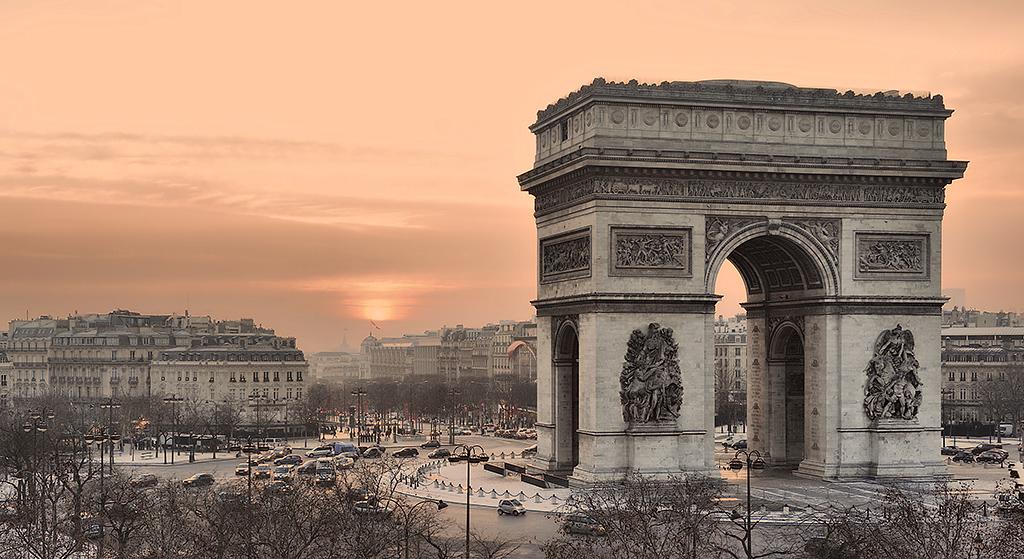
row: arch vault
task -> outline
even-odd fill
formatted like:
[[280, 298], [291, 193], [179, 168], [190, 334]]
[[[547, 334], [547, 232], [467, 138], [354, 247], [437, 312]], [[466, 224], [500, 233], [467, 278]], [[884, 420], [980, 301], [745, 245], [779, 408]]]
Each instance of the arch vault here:
[[617, 479], [634, 470], [654, 476], [714, 471], [713, 444], [714, 401], [713, 354], [714, 285], [720, 266], [728, 259], [742, 274], [748, 293], [748, 418], [750, 446], [770, 455], [772, 464], [796, 467], [803, 473], [826, 478], [932, 476], [944, 473], [939, 457], [940, 242], [945, 186], [963, 176], [967, 162], [947, 160], [943, 124], [952, 113], [938, 96], [861, 95], [768, 82], [609, 83], [599, 79], [537, 113], [535, 167], [518, 178], [523, 189], [534, 195], [538, 238], [538, 455], [534, 466], [584, 483]]

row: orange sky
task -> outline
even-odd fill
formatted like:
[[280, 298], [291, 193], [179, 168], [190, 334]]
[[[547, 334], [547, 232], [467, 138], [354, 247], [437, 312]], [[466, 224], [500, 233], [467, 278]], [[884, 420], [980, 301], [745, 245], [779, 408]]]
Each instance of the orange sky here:
[[[535, 238], [531, 198], [518, 190], [515, 176], [532, 165], [534, 142], [528, 130], [537, 110], [597, 76], [615, 80], [763, 79], [819, 87], [918, 90], [942, 93], [956, 113], [947, 125], [949, 156], [972, 161], [966, 178], [949, 189], [943, 242], [944, 286], [965, 288], [971, 306], [1023, 310], [1024, 193], [1016, 166], [1024, 153], [1024, 10], [1018, 2], [841, 2], [635, 2], [625, 3], [335, 2], [66, 2], [35, 0], [0, 6], [0, 318], [130, 308], [146, 312], [182, 311], [226, 317], [250, 316], [298, 339], [305, 350], [336, 349], [345, 333], [356, 344], [374, 318], [389, 336], [440, 325], [531, 317], [535, 282]], [[736, 310], [741, 286], [735, 273], [719, 280], [726, 314]]]

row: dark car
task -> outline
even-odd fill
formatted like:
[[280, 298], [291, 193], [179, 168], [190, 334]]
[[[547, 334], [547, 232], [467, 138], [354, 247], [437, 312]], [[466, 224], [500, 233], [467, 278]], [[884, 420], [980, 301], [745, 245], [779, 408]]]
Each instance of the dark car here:
[[1009, 457], [1009, 453], [1001, 449], [991, 449], [976, 456], [976, 461], [982, 463], [987, 463], [996, 464], [1004, 462]]
[[970, 452], [976, 456], [984, 452], [995, 449], [1002, 449], [1002, 444], [982, 443], [974, 447]]
[[963, 450], [958, 447], [954, 446], [944, 446], [941, 450], [941, 454], [947, 456], [954, 456]]
[[156, 475], [152, 474], [143, 474], [136, 477], [132, 478], [129, 483], [135, 487], [152, 487], [157, 485], [159, 481]]
[[429, 458], [436, 459], [448, 458], [451, 454], [450, 450], [443, 448], [438, 448], [431, 452], [428, 456]]
[[746, 449], [748, 444], [748, 443], [746, 439], [742, 439], [737, 441], [731, 444], [733, 445], [730, 447], [736, 450]]
[[199, 473], [184, 479], [182, 483], [186, 487], [193, 487], [213, 485], [215, 479], [212, 473]]
[[562, 528], [566, 533], [599, 536], [603, 536], [606, 532], [604, 527], [591, 517], [581, 514], [571, 514], [564, 519]]
[[289, 483], [283, 480], [274, 480], [266, 486], [265, 491], [278, 494], [290, 492], [292, 489]]
[[278, 466], [285, 465], [297, 465], [303, 463], [303, 458], [294, 454], [290, 454], [274, 460], [274, 464]]
[[419, 454], [416, 448], [409, 447], [398, 451], [392, 454], [393, 457], [398, 458], [406, 458], [417, 457]]
[[425, 449], [430, 448], [439, 448], [441, 445], [439, 441], [437, 440], [430, 440], [420, 445], [420, 447]]
[[953, 456], [952, 461], [955, 462], [967, 463], [971, 463], [975, 462], [975, 457], [971, 452], [962, 451]]
[[361, 457], [365, 459], [373, 459], [382, 457], [384, 455], [384, 451], [378, 447], [370, 447], [362, 451]]
[[355, 502], [370, 500], [371, 493], [368, 489], [361, 487], [352, 487], [347, 490], [345, 495], [348, 500]]

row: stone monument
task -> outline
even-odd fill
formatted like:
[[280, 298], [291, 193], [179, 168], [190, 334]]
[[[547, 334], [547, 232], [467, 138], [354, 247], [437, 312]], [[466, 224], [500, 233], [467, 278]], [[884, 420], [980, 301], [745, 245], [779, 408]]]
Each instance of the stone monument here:
[[520, 186], [534, 196], [538, 241], [538, 454], [534, 466], [584, 483], [620, 479], [630, 470], [656, 476], [713, 471], [714, 381], [713, 329], [716, 276], [726, 259], [733, 263], [746, 283], [748, 326], [748, 446], [767, 455], [769, 464], [828, 479], [943, 475], [938, 453], [940, 434], [940, 245], [945, 186], [964, 175], [967, 162], [947, 160], [943, 124], [952, 113], [938, 96], [884, 92], [866, 95], [778, 83], [721, 80], [700, 82], [612, 83], [599, 79], [537, 113], [535, 167], [519, 176]]

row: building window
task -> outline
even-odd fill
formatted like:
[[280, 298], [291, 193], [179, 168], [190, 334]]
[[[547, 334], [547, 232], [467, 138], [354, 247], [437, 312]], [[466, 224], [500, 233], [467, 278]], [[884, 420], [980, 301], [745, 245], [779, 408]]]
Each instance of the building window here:
[[259, 382], [259, 372], [254, 371], [253, 374], [253, 382]]
[[268, 398], [269, 389], [268, 388], [264, 388], [263, 391], [263, 398], [266, 399]]
[[292, 382], [293, 380], [293, 374], [290, 370], [288, 373], [287, 371], [287, 376], [286, 378], [287, 382]]
[[963, 371], [961, 371], [960, 374], [960, 381], [962, 382], [966, 380], [966, 373]]
[[301, 399], [302, 397], [302, 390], [303, 389], [299, 388], [297, 389], [296, 390], [296, 399]]
[[274, 381], [276, 382], [280, 381], [280, 378], [279, 371], [274, 371], [273, 378]]
[[971, 381], [976, 381], [978, 380], [978, 376], [977, 371], [972, 371], [971, 374]]
[[244, 383], [246, 382], [246, 378], [245, 374], [240, 374], [239, 377], [239, 382]]
[[236, 377], [235, 372], [232, 371], [230, 374], [229, 382], [236, 382]]
[[296, 374], [296, 381], [298, 382], [302, 382], [302, 371], [297, 371]]
[[287, 399], [291, 399], [292, 398], [293, 390], [292, 388], [287, 388], [286, 391], [286, 397]]
[[178, 374], [178, 379], [177, 379], [180, 383], [182, 380], [182, 375], [180, 371]]
[[279, 398], [279, 388], [276, 388], [276, 386], [273, 390], [273, 398], [274, 400], [278, 400]]
[[263, 373], [263, 382], [269, 382], [269, 372], [265, 371]]
[[948, 380], [950, 381], [954, 381], [955, 379], [955, 373], [954, 371], [950, 371], [948, 374]]

